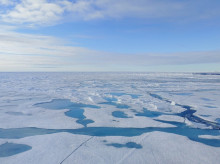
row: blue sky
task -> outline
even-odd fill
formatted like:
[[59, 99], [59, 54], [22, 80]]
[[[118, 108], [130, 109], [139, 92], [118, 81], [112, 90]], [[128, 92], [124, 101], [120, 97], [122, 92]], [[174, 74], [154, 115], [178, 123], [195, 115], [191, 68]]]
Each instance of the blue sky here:
[[179, 72], [202, 71], [220, 71], [220, 1], [216, 0], [137, 0], [40, 0], [18, 0], [14, 1], [6, 0], [0, 0], [0, 71], [142, 71]]

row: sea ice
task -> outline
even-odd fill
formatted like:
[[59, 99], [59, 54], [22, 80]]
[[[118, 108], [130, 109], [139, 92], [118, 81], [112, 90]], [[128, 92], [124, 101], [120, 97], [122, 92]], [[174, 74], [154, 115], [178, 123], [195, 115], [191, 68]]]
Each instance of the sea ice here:
[[34, 164], [61, 163], [65, 164], [72, 163], [179, 163], [205, 163], [218, 163], [220, 159], [220, 100], [220, 79], [218, 74], [170, 73], [0, 73], [0, 164], [7, 164], [15, 163], [20, 164], [30, 163]]

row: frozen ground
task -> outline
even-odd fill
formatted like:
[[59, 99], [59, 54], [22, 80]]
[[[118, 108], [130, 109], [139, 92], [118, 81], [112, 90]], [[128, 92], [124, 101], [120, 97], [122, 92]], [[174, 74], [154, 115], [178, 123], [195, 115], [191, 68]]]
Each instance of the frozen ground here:
[[218, 164], [220, 159], [220, 74], [170, 73], [0, 73], [0, 164], [7, 164], [40, 164], [51, 164], [94, 163], [162, 163], [181, 163], [209, 163]]

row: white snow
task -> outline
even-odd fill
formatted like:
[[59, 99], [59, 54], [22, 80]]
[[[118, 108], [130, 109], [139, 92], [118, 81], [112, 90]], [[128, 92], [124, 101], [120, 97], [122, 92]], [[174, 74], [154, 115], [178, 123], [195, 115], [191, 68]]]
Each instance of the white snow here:
[[[214, 122], [220, 118], [220, 87], [219, 76], [203, 75], [188, 73], [0, 73], [0, 128], [6, 129], [28, 127], [34, 127], [48, 129], [74, 129], [83, 128], [84, 126], [76, 122], [78, 119], [66, 116], [65, 113], [70, 109], [52, 110], [34, 106], [35, 103], [49, 102], [54, 99], [68, 99], [75, 103], [89, 104], [99, 106], [100, 108], [93, 108], [85, 107], [83, 115], [94, 122], [87, 125], [89, 127], [105, 127], [144, 128], [148, 127], [171, 128], [177, 126], [167, 123], [163, 123], [156, 120], [161, 120], [179, 122], [184, 123], [192, 128], [207, 129], [213, 129], [203, 124], [193, 122], [176, 115], [176, 114], [187, 110], [177, 104], [192, 106], [196, 111], [195, 115], [203, 119]], [[144, 133], [139, 136], [128, 137], [122, 136], [109, 136], [103, 137], [75, 134], [71, 134], [66, 132], [42, 135], [31, 136], [18, 139], [0, 139], [0, 145], [9, 142], [28, 145], [32, 147], [31, 150], [8, 157], [0, 158], [0, 164], [12, 164], [10, 163], [23, 164], [28, 163], [35, 164], [60, 163], [64, 160], [63, 164], [82, 163], [127, 163], [163, 163], [168, 164], [177, 163], [181, 164], [190, 163], [196, 164], [217, 163], [220, 161], [220, 147], [209, 146], [199, 142], [193, 141], [186, 137], [180, 135], [156, 131]], [[126, 147], [118, 148], [106, 145], [111, 143], [125, 144], [129, 142], [134, 142], [141, 145], [143, 149], [127, 148]], [[137, 112], [143, 112], [143, 108], [155, 112], [161, 112], [160, 116], [156, 117], [136, 116]], [[108, 104], [103, 104], [103, 102], [107, 102], [106, 98], [114, 99], [114, 103], [129, 105], [129, 108], [118, 108], [114, 105]], [[111, 115], [115, 111], [120, 111], [125, 113], [130, 118], [118, 118]], [[219, 136], [214, 136], [208, 135], [200, 135], [199, 138], [220, 140]], [[155, 94], [161, 96], [164, 100], [152, 97], [149, 93]], [[110, 93], [122, 93], [122, 95], [113, 95]], [[138, 95], [132, 98], [131, 94]]]

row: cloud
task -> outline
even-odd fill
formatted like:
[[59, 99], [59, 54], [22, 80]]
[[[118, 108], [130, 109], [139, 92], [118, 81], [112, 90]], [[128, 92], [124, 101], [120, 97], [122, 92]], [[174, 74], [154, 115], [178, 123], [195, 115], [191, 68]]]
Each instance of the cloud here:
[[193, 64], [216, 63], [220, 63], [220, 51], [195, 52], [175, 53], [166, 54], [164, 53], [154, 53], [132, 54], [111, 53], [93, 50], [81, 47], [71, 46], [68, 43], [68, 47], [63, 40], [55, 37], [41, 35], [27, 34], [23, 34], [13, 31], [13, 27], [11, 30], [7, 30], [8, 26], [0, 26], [0, 71], [111, 71], [109, 70], [120, 71], [126, 69], [124, 68], [131, 70], [140, 67], [144, 68], [145, 67], [157, 66], [166, 65], [184, 65]]
[[124, 65], [131, 66], [143, 66], [164, 65], [184, 65], [193, 64], [214, 63], [220, 63], [220, 51], [199, 51], [197, 52], [188, 52], [164, 53], [154, 53], [132, 54], [122, 54], [116, 53], [98, 52], [94, 54], [85, 56], [78, 56], [78, 60], [77, 62], [81, 64], [88, 64], [93, 65], [102, 63], [104, 65], [115, 65], [126, 66]]
[[12, 4], [10, 8], [5, 9], [5, 13], [2, 14], [1, 17], [4, 22], [16, 23], [21, 24], [25, 23], [30, 25], [34, 24], [49, 24], [53, 22], [55, 22], [61, 19], [61, 17], [65, 9], [58, 3], [52, 3], [48, 2], [45, 0], [37, 0], [39, 1], [33, 0], [23, 0], [13, 4]]
[[81, 47], [67, 46], [63, 40], [55, 37], [49, 36], [38, 35], [28, 34], [23, 34], [16, 32], [12, 30], [6, 30], [3, 25], [0, 29], [0, 71], [4, 71], [13, 69], [15, 71], [20, 69], [25, 70], [33, 69], [35, 67], [39, 70], [38, 68], [45, 67], [54, 67], [58, 68], [63, 67], [67, 65], [72, 65], [76, 56], [84, 56], [91, 53], [95, 52]]
[[9, 0], [0, 0], [0, 5], [8, 6], [9, 5], [13, 5], [15, 3], [13, 1]]
[[43, 25], [48, 25], [56, 23], [63, 20], [68, 21], [83, 20], [106, 19], [136, 18], [146, 19], [150, 19], [154, 18], [158, 19], [162, 18], [169, 21], [172, 20], [178, 21], [192, 19], [196, 20], [203, 19], [208, 19], [220, 16], [219, 5], [219, 0], [214, 0], [210, 3], [208, 0], [192, 1], [166, 0], [122, 0], [77, 0], [73, 1], [67, 0], [22, 0], [14, 1], [4, 0], [0, 0], [0, 5], [7, 6], [11, 7], [3, 7], [0, 13], [0, 17], [2, 22], [12, 23], [17, 24], [26, 24], [30, 26]]

